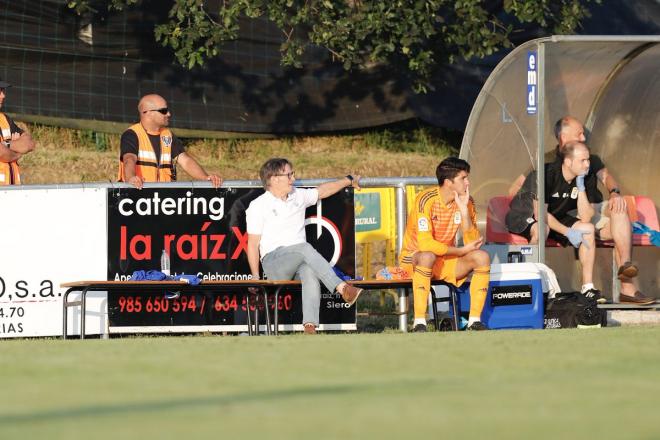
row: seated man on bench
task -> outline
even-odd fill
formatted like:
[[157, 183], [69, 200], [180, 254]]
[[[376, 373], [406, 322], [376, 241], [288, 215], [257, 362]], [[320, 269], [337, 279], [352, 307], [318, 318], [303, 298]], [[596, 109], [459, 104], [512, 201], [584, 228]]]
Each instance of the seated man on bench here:
[[354, 304], [362, 290], [346, 283], [337, 276], [328, 262], [307, 242], [304, 225], [306, 208], [315, 204], [319, 200], [330, 196], [347, 187], [359, 188], [359, 176], [353, 177], [349, 175], [338, 180], [321, 184], [317, 188], [307, 189], [293, 187], [295, 176], [291, 162], [282, 158], [269, 159], [261, 168], [260, 177], [266, 192], [251, 202], [246, 212], [247, 231], [248, 235], [247, 256], [253, 279], [259, 279], [259, 263], [261, 259], [264, 273], [268, 279], [283, 280], [300, 279], [302, 284], [303, 331], [307, 334], [315, 334], [319, 321], [320, 302], [321, 298], [320, 281], [331, 292], [336, 290], [349, 305]]
[[[555, 133], [558, 143], [554, 162], [546, 164], [545, 197], [547, 211], [550, 215], [547, 223], [553, 231], [549, 236], [565, 246], [569, 240], [565, 235], [571, 227], [569, 223], [581, 220], [589, 225], [583, 225], [578, 228], [584, 230], [593, 228], [596, 238], [615, 241], [615, 257], [619, 267], [617, 275], [621, 283], [620, 302], [642, 305], [654, 303], [655, 299], [643, 295], [635, 286], [633, 279], [638, 273], [637, 266], [631, 262], [632, 244], [632, 230], [626, 207], [625, 200], [621, 197], [617, 182], [607, 171], [599, 156], [588, 153], [587, 173], [582, 179], [586, 187], [585, 194], [591, 208], [589, 218], [577, 215], [580, 190], [576, 187], [577, 171], [570, 171], [571, 163], [574, 159], [571, 153], [567, 151], [568, 145], [585, 142], [584, 126], [576, 119], [567, 115], [555, 123]], [[533, 208], [536, 180], [534, 172], [526, 180], [524, 186], [513, 199], [506, 220], [509, 231], [527, 238], [532, 243], [538, 243], [536, 208]], [[606, 301], [591, 283], [596, 249], [589, 250], [581, 248], [578, 255], [585, 253], [585, 261], [580, 257], [583, 270], [583, 293], [592, 293], [600, 303]], [[610, 192], [610, 200], [605, 202], [597, 187], [599, 178]], [[558, 220], [565, 228], [553, 221]]]
[[[468, 330], [484, 330], [488, 329], [481, 321], [481, 315], [487, 295], [490, 270], [490, 259], [488, 253], [479, 249], [483, 242], [476, 225], [476, 213], [473, 202], [469, 195], [469, 184], [468, 175], [471, 167], [466, 161], [453, 157], [449, 157], [441, 162], [435, 170], [439, 186], [424, 191], [419, 194], [409, 212], [400, 260], [401, 267], [413, 274], [412, 278], [414, 301], [414, 314], [413, 331], [418, 332], [426, 332], [426, 318], [427, 304], [432, 277], [459, 286], [464, 282], [469, 274], [473, 273], [470, 288], [470, 306]], [[455, 240], [459, 227], [462, 231], [465, 246], [455, 247]]]

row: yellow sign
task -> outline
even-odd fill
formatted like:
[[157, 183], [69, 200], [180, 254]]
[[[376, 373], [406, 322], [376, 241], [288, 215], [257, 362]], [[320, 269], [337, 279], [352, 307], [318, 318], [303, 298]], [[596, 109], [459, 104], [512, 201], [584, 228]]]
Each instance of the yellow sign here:
[[355, 192], [355, 221], [356, 243], [365, 243], [394, 239], [395, 235], [394, 227], [395, 209], [394, 197], [395, 197], [394, 189], [390, 188], [367, 188]]

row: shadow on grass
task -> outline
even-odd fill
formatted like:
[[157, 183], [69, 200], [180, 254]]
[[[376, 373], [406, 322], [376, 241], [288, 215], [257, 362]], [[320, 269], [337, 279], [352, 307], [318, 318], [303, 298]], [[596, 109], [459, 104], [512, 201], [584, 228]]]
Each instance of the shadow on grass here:
[[222, 407], [247, 403], [265, 401], [281, 401], [309, 396], [318, 397], [375, 391], [390, 390], [397, 388], [408, 390], [412, 388], [425, 388], [429, 386], [428, 380], [402, 380], [394, 382], [380, 382], [368, 384], [349, 384], [325, 386], [314, 386], [291, 389], [285, 389], [220, 396], [213, 396], [205, 397], [133, 403], [93, 404], [75, 407], [43, 410], [19, 414], [6, 414], [0, 415], [0, 425], [6, 423], [23, 424], [56, 420], [141, 413], [154, 413], [162, 411], [198, 408], [209, 406], [214, 407]]

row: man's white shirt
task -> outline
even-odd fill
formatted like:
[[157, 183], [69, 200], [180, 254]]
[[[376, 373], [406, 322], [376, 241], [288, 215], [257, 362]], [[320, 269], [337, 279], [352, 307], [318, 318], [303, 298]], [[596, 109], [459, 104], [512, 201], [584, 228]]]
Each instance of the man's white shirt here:
[[318, 200], [318, 190], [314, 188], [310, 189], [294, 188], [285, 201], [274, 196], [269, 190], [252, 201], [246, 211], [247, 233], [254, 235], [261, 235], [260, 244], [260, 252], [261, 258], [278, 247], [304, 243], [306, 239], [304, 224], [306, 208], [315, 204]]

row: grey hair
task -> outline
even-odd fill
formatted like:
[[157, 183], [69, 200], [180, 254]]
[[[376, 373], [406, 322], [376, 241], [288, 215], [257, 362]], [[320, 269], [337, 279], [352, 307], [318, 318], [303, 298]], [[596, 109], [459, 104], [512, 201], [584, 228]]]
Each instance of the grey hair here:
[[288, 159], [282, 158], [271, 158], [264, 163], [261, 168], [259, 173], [260, 179], [264, 188], [268, 190], [270, 178], [280, 173], [285, 169], [286, 165], [288, 165], [292, 167], [292, 163]]

